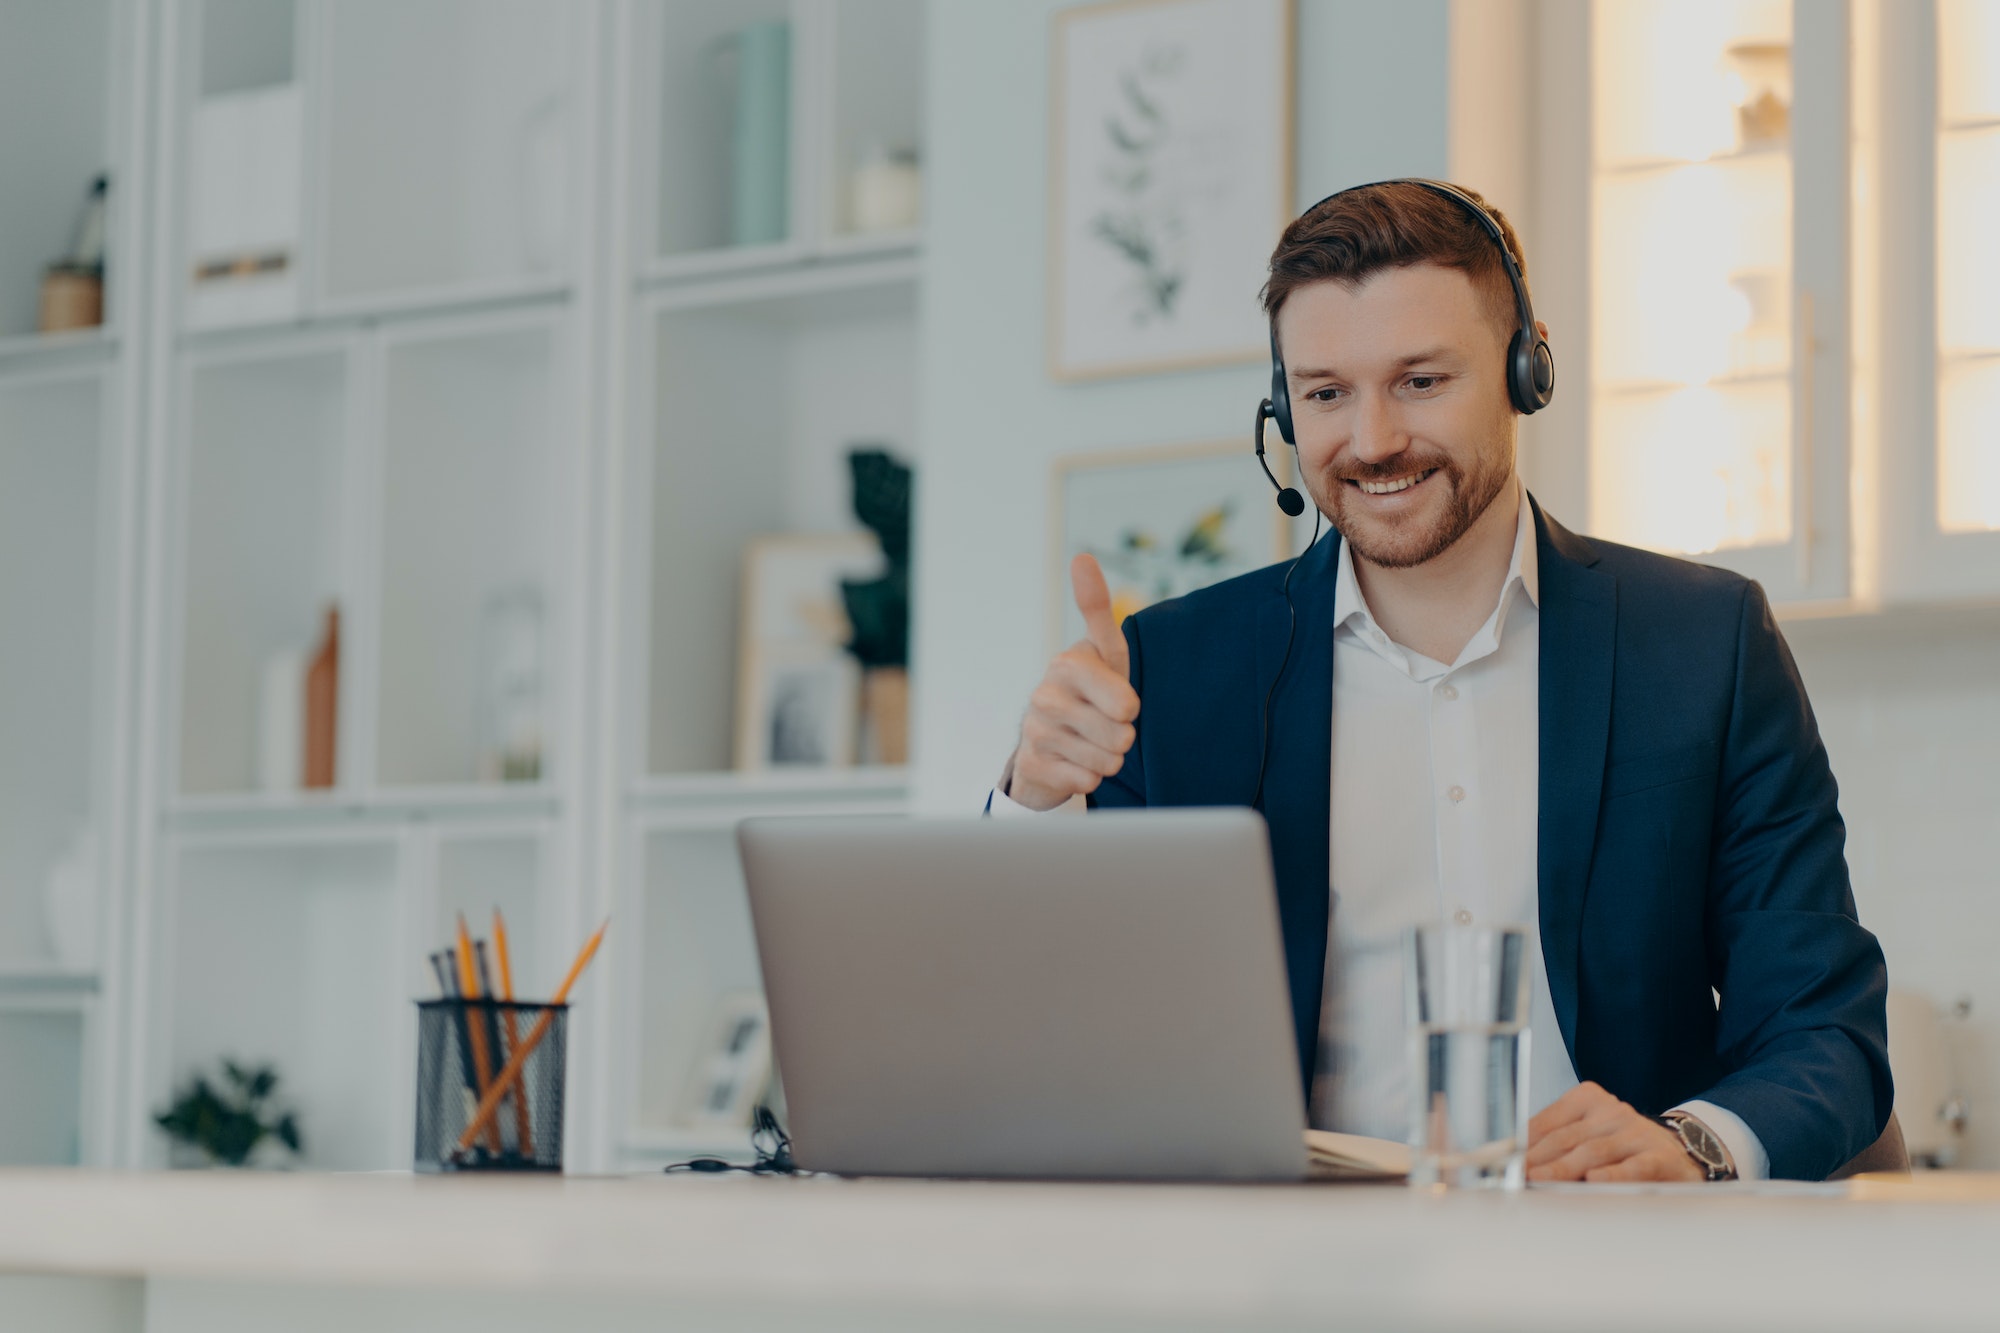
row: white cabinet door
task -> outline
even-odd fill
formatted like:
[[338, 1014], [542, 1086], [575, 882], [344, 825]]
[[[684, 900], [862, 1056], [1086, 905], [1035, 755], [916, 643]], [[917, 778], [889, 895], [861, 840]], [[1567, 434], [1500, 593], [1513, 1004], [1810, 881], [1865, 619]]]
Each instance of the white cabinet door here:
[[1952, 600], [2000, 595], [2000, 254], [1990, 241], [2000, 203], [2000, 7], [1989, 0], [1927, 0], [1885, 12], [1881, 35], [1882, 84], [1879, 126], [1881, 151], [1883, 340], [1881, 420], [1882, 592], [1888, 601]]
[[[1548, 76], [1582, 86], [1541, 92], [1544, 180], [1540, 191], [1543, 234], [1584, 236], [1582, 249], [1551, 247], [1549, 320], [1570, 348], [1568, 382], [1587, 403], [1569, 410], [1542, 457], [1582, 484], [1568, 487], [1584, 512], [1570, 516], [1593, 535], [1717, 563], [1760, 579], [1778, 602], [1836, 599], [1850, 595], [1848, 347], [1850, 338], [1848, 4], [1792, 5], [1780, 0], [1727, 0], [1695, 6], [1652, 0], [1601, 0], [1561, 9], [1587, 31]], [[1581, 107], [1585, 133], [1565, 123]]]

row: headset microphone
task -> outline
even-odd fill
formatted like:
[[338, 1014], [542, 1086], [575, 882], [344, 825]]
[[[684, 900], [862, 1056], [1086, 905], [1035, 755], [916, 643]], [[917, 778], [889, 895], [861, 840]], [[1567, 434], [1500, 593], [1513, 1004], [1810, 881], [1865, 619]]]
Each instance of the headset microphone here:
[[1272, 472], [1265, 456], [1264, 439], [1264, 423], [1275, 415], [1271, 399], [1265, 399], [1260, 403], [1254, 428], [1255, 450], [1259, 462], [1277, 492], [1276, 503], [1283, 513], [1290, 517], [1297, 517], [1304, 511], [1304, 499], [1295, 488], [1282, 486]]

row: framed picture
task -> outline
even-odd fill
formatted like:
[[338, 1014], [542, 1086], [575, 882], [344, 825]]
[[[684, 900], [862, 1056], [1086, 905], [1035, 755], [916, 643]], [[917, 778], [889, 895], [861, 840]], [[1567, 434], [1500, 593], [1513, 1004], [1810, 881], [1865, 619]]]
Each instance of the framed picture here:
[[[1084, 638], [1085, 630], [1071, 591], [1067, 567], [1076, 554], [1093, 553], [1104, 570], [1117, 622], [1147, 606], [1291, 557], [1289, 522], [1276, 506], [1271, 486], [1243, 441], [1229, 440], [1084, 455], [1058, 460], [1054, 469], [1049, 632], [1053, 651]], [[1266, 455], [1282, 485], [1290, 481], [1289, 451], [1281, 448]]]
[[756, 1104], [763, 1098], [771, 1076], [771, 1052], [768, 1013], [763, 995], [755, 991], [729, 991], [717, 997], [710, 1012], [703, 1040], [684, 1090], [679, 1122], [686, 1127], [726, 1129], [750, 1125]]
[[1054, 17], [1051, 77], [1047, 351], [1050, 374], [1059, 379], [1085, 379], [1259, 359], [1268, 354], [1268, 334], [1258, 298], [1271, 249], [1292, 215], [1292, 0], [1121, 0], [1061, 11]]
[[861, 695], [860, 666], [844, 647], [851, 634], [841, 595], [840, 581], [877, 578], [884, 570], [884, 558], [876, 537], [865, 533], [773, 538], [753, 543], [745, 557], [739, 655], [735, 757], [738, 769], [755, 770], [777, 767], [840, 767], [854, 764]]

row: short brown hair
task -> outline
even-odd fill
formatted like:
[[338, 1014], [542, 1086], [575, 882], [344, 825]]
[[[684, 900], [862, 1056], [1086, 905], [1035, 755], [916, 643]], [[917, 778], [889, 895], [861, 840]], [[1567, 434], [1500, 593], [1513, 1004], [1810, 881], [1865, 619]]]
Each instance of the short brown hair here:
[[[1352, 287], [1382, 269], [1427, 263], [1462, 271], [1485, 296], [1494, 317], [1510, 335], [1518, 320], [1514, 297], [1499, 253], [1490, 236], [1459, 203], [1427, 187], [1407, 182], [1386, 182], [1349, 189], [1315, 205], [1287, 227], [1271, 257], [1262, 302], [1272, 322], [1291, 293], [1304, 285], [1331, 280]], [[1525, 255], [1511, 223], [1475, 191], [1458, 186], [1495, 220], [1520, 270], [1525, 291], [1527, 271]]]

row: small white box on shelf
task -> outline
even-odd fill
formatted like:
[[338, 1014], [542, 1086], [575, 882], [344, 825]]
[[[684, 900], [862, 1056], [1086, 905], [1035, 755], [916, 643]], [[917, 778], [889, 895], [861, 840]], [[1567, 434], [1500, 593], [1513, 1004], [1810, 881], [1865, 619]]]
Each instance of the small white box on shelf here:
[[187, 312], [188, 326], [198, 328], [289, 319], [298, 312], [301, 297], [298, 270], [302, 186], [303, 96], [296, 83], [208, 97], [197, 104], [191, 119], [191, 171], [189, 217], [190, 285]]

